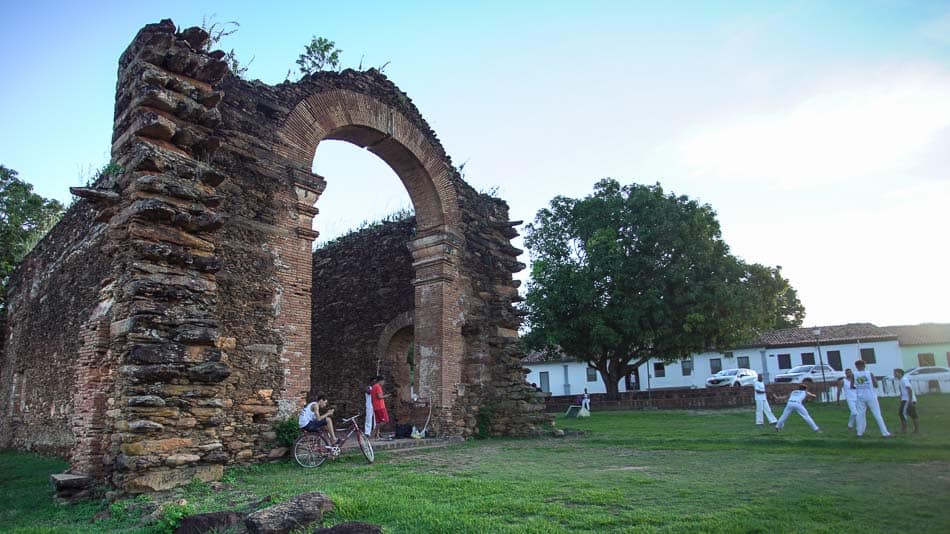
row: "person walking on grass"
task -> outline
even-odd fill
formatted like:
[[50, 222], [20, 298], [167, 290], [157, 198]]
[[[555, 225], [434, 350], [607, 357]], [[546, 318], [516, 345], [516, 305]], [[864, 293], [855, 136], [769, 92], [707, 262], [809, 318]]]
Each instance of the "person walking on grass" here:
[[907, 416], [912, 419], [914, 428], [913, 433], [918, 433], [919, 429], [919, 423], [916, 408], [917, 397], [909, 378], [905, 376], [903, 369], [898, 368], [893, 371], [894, 377], [899, 381], [900, 393], [900, 404], [898, 412], [901, 424], [901, 433], [906, 433], [907, 429]]
[[857, 398], [856, 405], [857, 416], [856, 435], [862, 437], [867, 427], [866, 412], [870, 410], [876, 422], [883, 437], [891, 437], [882, 417], [876, 391], [876, 382], [871, 372], [866, 370], [866, 363], [862, 360], [855, 361], [854, 384]]
[[764, 424], [764, 417], [767, 417], [770, 424], [775, 424], [777, 420], [772, 411], [768, 402], [765, 385], [763, 381], [763, 375], [758, 373], [756, 382], [754, 382], [754, 401], [756, 406], [755, 417], [755, 424], [760, 426]]
[[854, 376], [851, 369], [845, 369], [845, 377], [840, 380], [837, 395], [837, 402], [840, 402], [842, 395], [845, 399], [849, 410], [848, 430], [854, 430], [857, 418], [857, 393], [854, 384]]
[[809, 397], [816, 398], [816, 395], [809, 392], [807, 384], [801, 384], [797, 390], [793, 391], [789, 394], [787, 403], [783, 412], [779, 418], [775, 426], [775, 430], [779, 431], [783, 428], [786, 421], [792, 412], [797, 412], [815, 432], [821, 432], [818, 426], [814, 421], [804, 406], [805, 400]]

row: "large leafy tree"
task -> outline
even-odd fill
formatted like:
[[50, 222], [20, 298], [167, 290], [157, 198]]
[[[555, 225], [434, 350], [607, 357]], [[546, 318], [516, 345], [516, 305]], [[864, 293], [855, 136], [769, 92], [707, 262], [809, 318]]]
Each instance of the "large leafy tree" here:
[[65, 208], [59, 201], [47, 199], [34, 193], [31, 185], [19, 179], [16, 171], [0, 165], [0, 310], [5, 306], [6, 289], [10, 273], [14, 268], [62, 216]]
[[582, 199], [555, 197], [527, 228], [525, 241], [534, 262], [525, 300], [528, 332], [524, 340], [529, 348], [548, 349], [556, 347], [598, 369], [606, 383], [608, 395], [616, 397], [620, 380], [651, 358], [673, 361], [704, 350], [730, 347], [777, 325], [778, 319], [800, 323], [803, 310], [793, 290], [778, 269], [744, 262], [731, 255], [712, 208], [683, 196], [665, 193], [660, 185], [620, 185], [616, 180], [606, 179], [596, 183], [594, 193]]

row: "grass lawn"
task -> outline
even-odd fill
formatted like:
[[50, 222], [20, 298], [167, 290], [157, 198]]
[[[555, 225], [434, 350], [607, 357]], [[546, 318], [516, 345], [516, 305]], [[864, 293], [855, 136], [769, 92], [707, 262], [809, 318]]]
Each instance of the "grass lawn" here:
[[[241, 508], [267, 497], [279, 501], [305, 491], [322, 491], [332, 497], [338, 508], [326, 518], [326, 525], [347, 521], [364, 521], [383, 525], [387, 532], [696, 532], [950, 532], [950, 395], [923, 396], [919, 404], [923, 433], [881, 438], [872, 419], [867, 435], [858, 439], [846, 431], [847, 411], [845, 406], [809, 404], [809, 410], [824, 432], [816, 435], [794, 414], [782, 433], [753, 425], [753, 410], [597, 412], [589, 419], [556, 420], [559, 428], [585, 432], [563, 438], [477, 440], [447, 449], [396, 454], [378, 453], [376, 465], [367, 465], [358, 456], [308, 470], [287, 462], [227, 470], [222, 491], [197, 482], [182, 490], [185, 506], [166, 506], [163, 516], [171, 520], [178, 514]], [[64, 462], [9, 451], [0, 453], [0, 532], [157, 532], [168, 525], [139, 526], [139, 518], [147, 509], [147, 497], [110, 504], [98, 501], [66, 506], [54, 504], [46, 477], [65, 468]], [[882, 399], [882, 407], [892, 431], [898, 428], [895, 399]], [[111, 517], [92, 521], [101, 510], [111, 511]]]

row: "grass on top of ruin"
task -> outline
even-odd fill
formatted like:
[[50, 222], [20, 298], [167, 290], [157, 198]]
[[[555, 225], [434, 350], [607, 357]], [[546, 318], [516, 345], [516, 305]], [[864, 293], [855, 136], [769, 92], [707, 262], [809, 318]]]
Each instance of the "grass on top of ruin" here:
[[[948, 532], [950, 525], [950, 395], [922, 396], [919, 405], [923, 433], [881, 438], [872, 420], [866, 436], [858, 439], [846, 431], [847, 411], [843, 405], [807, 405], [824, 432], [816, 435], [794, 414], [782, 433], [752, 425], [753, 408], [712, 411], [596, 412], [588, 419], [557, 419], [557, 426], [570, 432], [563, 438], [474, 440], [452, 448], [400, 453], [378, 452], [375, 465], [367, 465], [359, 455], [306, 470], [289, 461], [227, 470], [221, 490], [196, 482], [174, 496], [187, 504], [172, 504], [152, 515], [165, 523], [140, 526], [140, 521], [154, 506], [146, 496], [110, 503], [95, 501], [74, 505], [54, 504], [47, 476], [66, 467], [62, 461], [8, 451], [0, 453], [0, 532], [161, 532], [180, 514], [246, 508], [266, 498], [277, 502], [306, 491], [328, 493], [338, 508], [326, 516], [325, 526], [347, 521], [362, 521], [383, 525], [387, 532], [653, 532], [657, 531], [756, 532]], [[881, 399], [885, 417], [892, 431], [898, 428], [895, 399]]]

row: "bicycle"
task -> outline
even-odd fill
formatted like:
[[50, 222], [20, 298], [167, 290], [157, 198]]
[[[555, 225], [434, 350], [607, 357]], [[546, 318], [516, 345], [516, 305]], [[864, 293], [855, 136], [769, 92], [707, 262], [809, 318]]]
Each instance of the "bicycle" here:
[[328, 459], [335, 459], [339, 457], [342, 451], [343, 444], [355, 434], [360, 449], [369, 464], [373, 464], [375, 457], [370, 440], [364, 436], [356, 421], [358, 415], [342, 420], [344, 427], [349, 426], [349, 430], [339, 443], [332, 443], [325, 427], [315, 432], [305, 432], [294, 442], [294, 457], [298, 464], [304, 467], [319, 467]]

